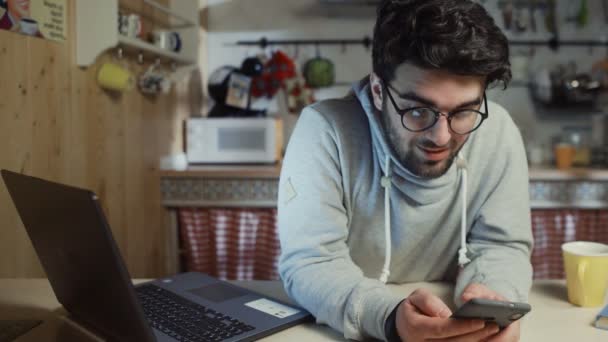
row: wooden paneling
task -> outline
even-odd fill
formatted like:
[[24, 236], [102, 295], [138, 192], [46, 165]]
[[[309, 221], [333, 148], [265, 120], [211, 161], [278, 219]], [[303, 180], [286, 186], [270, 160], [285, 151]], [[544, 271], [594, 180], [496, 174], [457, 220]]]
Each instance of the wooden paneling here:
[[[167, 238], [161, 213], [158, 161], [161, 156], [171, 152], [178, 152], [181, 147], [181, 123], [192, 107], [181, 102], [200, 97], [199, 90], [188, 86], [192, 82], [186, 77], [170, 94], [153, 97], [144, 96], [136, 90], [117, 96], [102, 90], [95, 82], [96, 71], [100, 64], [114, 58], [112, 50], [97, 59], [97, 64], [83, 70], [75, 65], [75, 37], [74, 26], [75, 0], [69, 0], [69, 39], [63, 43], [56, 43], [0, 30], [0, 72], [3, 76], [0, 89], [0, 167], [93, 190], [98, 194], [114, 235], [132, 276], [137, 277], [155, 277], [165, 274], [165, 242]], [[41, 277], [44, 273], [4, 185], [0, 181], [0, 277]], [[138, 9], [155, 18], [162, 17], [141, 0], [120, 1], [133, 9]], [[125, 60], [133, 72], [140, 73], [147, 65], [138, 65], [132, 55]]]

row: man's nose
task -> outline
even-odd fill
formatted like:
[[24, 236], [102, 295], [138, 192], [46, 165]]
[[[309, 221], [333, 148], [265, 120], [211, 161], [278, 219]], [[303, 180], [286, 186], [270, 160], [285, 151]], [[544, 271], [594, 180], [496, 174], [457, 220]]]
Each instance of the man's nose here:
[[438, 146], [443, 147], [447, 146], [451, 138], [451, 133], [449, 127], [448, 121], [445, 115], [441, 115], [439, 119], [436, 123], [428, 132], [428, 139], [434, 142]]

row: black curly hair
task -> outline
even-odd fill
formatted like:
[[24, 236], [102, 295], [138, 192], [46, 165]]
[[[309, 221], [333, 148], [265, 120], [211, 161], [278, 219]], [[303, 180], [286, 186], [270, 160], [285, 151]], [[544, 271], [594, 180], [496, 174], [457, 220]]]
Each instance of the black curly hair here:
[[401, 63], [408, 62], [425, 69], [442, 69], [454, 74], [484, 76], [487, 86], [501, 81], [505, 89], [511, 79], [508, 40], [493, 19], [481, 5], [469, 0], [383, 0], [377, 7], [377, 18], [374, 30], [372, 58], [373, 62], [373, 72], [387, 83], [394, 78], [395, 70]]

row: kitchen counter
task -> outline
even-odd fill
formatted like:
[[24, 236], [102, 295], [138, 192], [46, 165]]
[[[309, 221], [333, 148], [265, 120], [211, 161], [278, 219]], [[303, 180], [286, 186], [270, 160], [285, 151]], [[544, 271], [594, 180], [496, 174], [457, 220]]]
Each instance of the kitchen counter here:
[[[277, 198], [281, 164], [271, 165], [220, 165], [192, 166], [183, 171], [161, 171], [162, 204], [166, 207], [204, 206], [239, 207], [275, 207]], [[608, 207], [608, 169], [573, 168], [566, 170], [560, 170], [550, 167], [531, 167], [529, 171], [531, 205], [533, 209], [562, 208], [603, 209]]]
[[207, 178], [274, 178], [278, 179], [280, 175], [281, 163], [276, 164], [258, 165], [257, 164], [247, 165], [199, 165], [189, 166], [188, 169], [182, 171], [170, 170], [160, 170], [161, 177], [166, 178], [178, 178], [182, 177]]
[[[180, 268], [180, 250], [178, 238], [178, 212], [192, 208], [233, 208], [237, 209], [248, 208], [276, 208], [281, 164], [272, 165], [222, 165], [192, 166], [183, 171], [161, 170], [161, 199], [164, 210], [165, 223], [169, 238], [165, 243], [168, 254], [166, 269], [169, 274], [176, 273]], [[530, 205], [533, 210], [542, 210], [547, 209], [551, 211], [583, 209], [604, 210], [608, 209], [608, 170], [590, 169], [581, 169], [559, 170], [551, 168], [533, 168], [529, 172], [529, 193]]]
[[560, 170], [550, 166], [546, 166], [544, 167], [530, 167], [529, 172], [529, 177], [531, 181], [539, 180], [554, 181], [574, 181], [578, 180], [587, 181], [608, 181], [608, 169], [584, 168], [572, 168], [565, 170]]
[[[282, 164], [278, 164], [258, 165], [257, 164], [247, 165], [197, 165], [188, 167], [188, 169], [182, 171], [170, 170], [161, 170], [161, 177], [166, 178], [181, 178], [185, 177], [202, 178], [238, 178], [242, 179], [251, 178], [279, 178]], [[573, 168], [565, 170], [559, 170], [551, 166], [529, 167], [529, 177], [531, 181], [539, 180], [552, 181], [584, 180], [589, 181], [608, 181], [608, 169], [584, 168]]]

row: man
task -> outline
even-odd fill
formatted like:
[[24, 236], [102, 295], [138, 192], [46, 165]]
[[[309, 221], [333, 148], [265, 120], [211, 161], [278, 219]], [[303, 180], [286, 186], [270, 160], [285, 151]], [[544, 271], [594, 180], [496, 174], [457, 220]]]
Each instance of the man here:
[[420, 341], [429, 339], [514, 341], [519, 339], [520, 323], [515, 323], [500, 331], [494, 325], [475, 320], [451, 320], [449, 307], [426, 289], [419, 289], [405, 299], [391, 293], [383, 283], [455, 280], [454, 300], [458, 305], [474, 297], [527, 302], [532, 273], [529, 257], [532, 246], [528, 192], [527, 163], [520, 134], [505, 109], [484, 99], [486, 88], [497, 83], [507, 84], [510, 79], [508, 41], [482, 6], [468, 0], [386, 0], [379, 4], [374, 34], [373, 73], [354, 87], [353, 93], [342, 99], [323, 101], [304, 110], [291, 137], [282, 169], [279, 193], [279, 226], [282, 251], [278, 269], [290, 296], [314, 315], [319, 323], [326, 323], [352, 339], [374, 338], [392, 340]]

